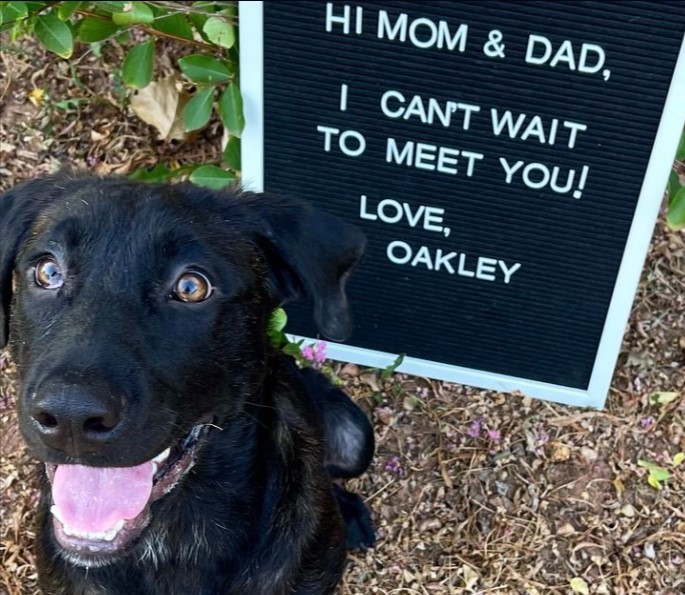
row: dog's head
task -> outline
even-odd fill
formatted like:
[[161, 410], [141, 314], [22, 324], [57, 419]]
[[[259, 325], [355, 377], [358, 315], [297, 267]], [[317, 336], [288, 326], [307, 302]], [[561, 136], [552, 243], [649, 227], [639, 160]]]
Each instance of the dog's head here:
[[0, 348], [9, 340], [20, 371], [19, 417], [21, 430], [32, 451], [45, 462], [52, 487], [54, 534], [61, 546], [81, 558], [105, 558], [129, 544], [148, 522], [150, 503], [170, 491], [190, 467], [209, 423], [222, 424], [241, 411], [246, 398], [257, 391], [265, 371], [268, 316], [278, 304], [304, 295], [312, 300], [315, 320], [324, 335], [337, 341], [346, 337], [351, 326], [344, 290], [345, 280], [362, 255], [365, 240], [358, 230], [301, 202], [259, 195], [209, 191], [189, 185], [153, 186], [122, 179], [61, 174], [37, 179], [14, 188], [0, 198]]

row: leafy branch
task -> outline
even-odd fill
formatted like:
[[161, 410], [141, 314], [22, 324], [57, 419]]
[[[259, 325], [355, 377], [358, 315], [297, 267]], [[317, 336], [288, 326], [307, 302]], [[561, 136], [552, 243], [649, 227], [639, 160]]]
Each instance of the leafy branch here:
[[[208, 51], [213, 51], [216, 49], [213, 45], [200, 41], [169, 32], [162, 31], [157, 29], [140, 24], [135, 24], [136, 28], [141, 31], [152, 36], [164, 38], [195, 46]], [[112, 23], [111, 19], [98, 13], [82, 10], [76, 10], [74, 14], [87, 18], [99, 20], [108, 23]]]
[[[90, 2], [76, 1], [44, 2], [0, 1], [0, 31], [10, 31], [12, 40], [25, 36], [33, 37], [49, 51], [70, 62], [78, 44], [90, 45], [95, 55], [99, 56], [102, 44], [113, 43], [127, 48], [118, 76], [129, 89], [130, 107], [142, 119], [157, 128], [164, 140], [172, 133], [185, 138], [186, 133], [200, 130], [207, 126], [213, 114], [217, 115], [224, 129], [221, 163], [215, 164], [195, 164], [181, 168], [160, 164], [151, 169], [133, 172], [132, 177], [150, 182], [162, 182], [180, 176], [187, 176], [196, 184], [218, 189], [231, 183], [240, 173], [240, 138], [244, 125], [243, 109], [237, 69], [238, 57], [236, 38], [237, 7], [235, 2], [105, 1]], [[195, 53], [179, 58], [177, 75], [155, 81], [156, 43], [160, 38], [192, 46]], [[160, 115], [163, 105], [175, 111]]]

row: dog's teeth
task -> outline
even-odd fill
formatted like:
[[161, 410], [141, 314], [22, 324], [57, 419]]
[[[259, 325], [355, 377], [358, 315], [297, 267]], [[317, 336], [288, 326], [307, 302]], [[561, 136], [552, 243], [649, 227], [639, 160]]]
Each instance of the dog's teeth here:
[[116, 523], [114, 527], [107, 531], [97, 532], [80, 531], [71, 527], [63, 520], [60, 509], [55, 504], [51, 508], [51, 513], [61, 522], [64, 533], [69, 536], [94, 541], [113, 541], [118, 534], [124, 527], [125, 521], [121, 519]]
[[168, 449], [164, 450], [157, 455], [154, 459], [152, 459], [155, 463], [159, 463], [160, 464], [167, 460], [168, 457], [169, 459], [169, 455], [171, 452], [171, 448], [166, 448]]
[[172, 449], [167, 448], [151, 460], [153, 468], [153, 477], [155, 477], [159, 469], [166, 461], [170, 455]]
[[54, 516], [64, 525], [65, 524], [60, 510], [57, 505], [52, 505], [50, 509], [51, 514]]
[[155, 457], [152, 460], [152, 462], [158, 465], [162, 465], [170, 455], [170, 448], [167, 448]]
[[115, 526], [110, 530], [104, 533], [102, 539], [109, 541], [113, 541], [114, 539], [124, 526], [124, 520], [119, 520]]

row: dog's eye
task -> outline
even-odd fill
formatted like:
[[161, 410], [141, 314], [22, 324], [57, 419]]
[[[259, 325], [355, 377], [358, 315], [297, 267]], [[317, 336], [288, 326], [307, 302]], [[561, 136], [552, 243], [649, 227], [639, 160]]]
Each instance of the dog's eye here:
[[213, 291], [213, 288], [206, 276], [198, 272], [191, 271], [185, 273], [179, 277], [174, 287], [173, 296], [180, 301], [188, 303], [195, 303], [203, 301], [209, 298]]
[[62, 270], [57, 262], [52, 258], [44, 258], [39, 261], [35, 269], [35, 283], [44, 289], [53, 290], [61, 288], [64, 282]]

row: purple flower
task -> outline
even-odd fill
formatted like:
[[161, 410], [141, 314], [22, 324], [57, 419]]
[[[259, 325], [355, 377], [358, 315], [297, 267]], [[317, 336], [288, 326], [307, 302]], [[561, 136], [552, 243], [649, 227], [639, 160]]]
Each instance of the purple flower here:
[[326, 342], [319, 342], [315, 344], [313, 353], [314, 361], [319, 364], [324, 362], [326, 358]]
[[302, 347], [301, 350], [302, 357], [312, 363], [313, 367], [319, 368], [326, 358], [326, 342], [318, 342], [318, 343]]
[[481, 433], [482, 429], [482, 420], [479, 418], [474, 420], [470, 423], [469, 427], [466, 432], [469, 437], [475, 438], [479, 437]]
[[646, 429], [652, 426], [656, 421], [654, 417], [652, 416], [648, 416], [643, 418], [639, 421], [640, 428]]
[[404, 475], [404, 470], [401, 464], [400, 460], [398, 456], [392, 456], [384, 465], [384, 469], [385, 471], [393, 473], [397, 475]]
[[499, 442], [501, 438], [501, 434], [499, 430], [493, 429], [488, 429], [487, 434], [489, 439], [494, 442]]
[[536, 437], [539, 443], [542, 444], [546, 444], [550, 439], [550, 435], [546, 430], [540, 429], [539, 429]]
[[312, 362], [315, 361], [314, 351], [312, 346], [311, 345], [307, 345], [307, 346], [302, 347], [301, 352], [303, 357], [308, 360]]

